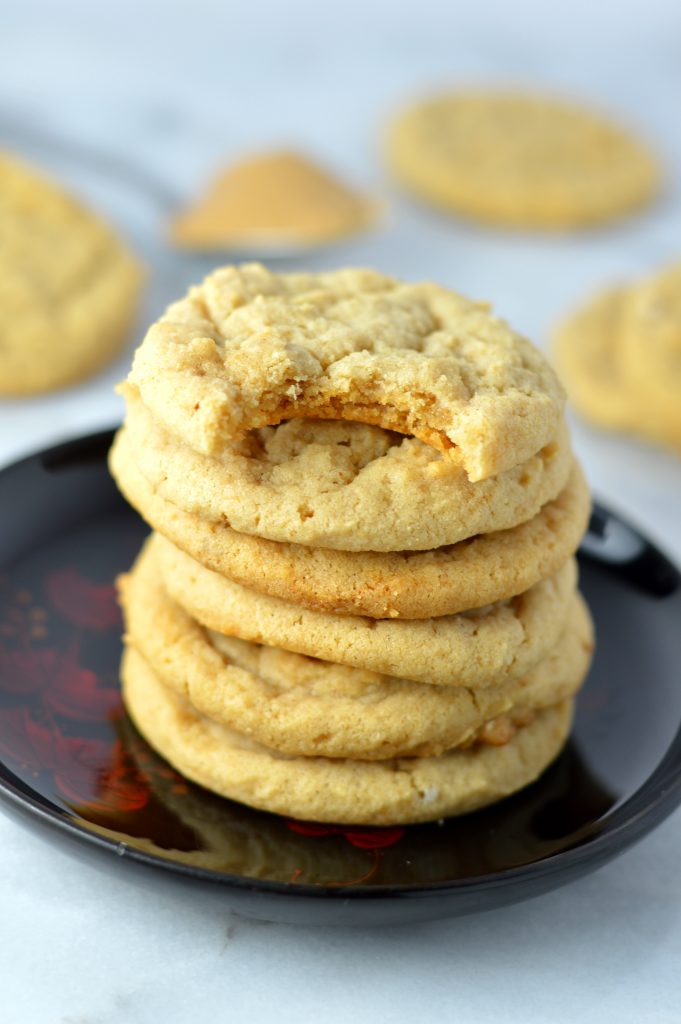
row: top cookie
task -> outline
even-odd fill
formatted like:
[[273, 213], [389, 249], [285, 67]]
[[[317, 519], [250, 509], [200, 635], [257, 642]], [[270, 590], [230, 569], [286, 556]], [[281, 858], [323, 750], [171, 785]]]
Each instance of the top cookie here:
[[473, 219], [511, 227], [570, 228], [608, 220], [642, 205], [658, 191], [660, 175], [656, 162], [646, 148], [619, 127], [595, 113], [564, 101], [510, 92], [465, 92], [439, 95], [415, 105], [400, 114], [390, 129], [387, 152], [394, 175], [405, 185], [430, 202]]
[[85, 377], [110, 360], [126, 340], [136, 313], [142, 277], [137, 263], [109, 227], [50, 182], [10, 156], [0, 153], [0, 374], [0, 395], [17, 396], [59, 388]]
[[473, 481], [486, 479], [527, 460], [555, 436], [565, 402], [562, 388], [541, 353], [489, 312], [487, 305], [475, 303], [434, 284], [406, 284], [367, 270], [344, 270], [320, 274], [273, 274], [259, 264], [220, 268], [173, 306], [150, 329], [136, 354], [130, 376], [151, 412], [170, 432], [203, 454], [218, 454], [225, 444], [249, 430], [297, 417], [356, 420], [411, 435], [452, 454]]

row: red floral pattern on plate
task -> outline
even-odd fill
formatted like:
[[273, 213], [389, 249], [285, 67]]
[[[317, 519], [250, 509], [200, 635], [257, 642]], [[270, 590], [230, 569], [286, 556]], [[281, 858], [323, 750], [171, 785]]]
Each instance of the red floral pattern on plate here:
[[349, 827], [331, 826], [318, 823], [290, 820], [285, 822], [290, 830], [302, 835], [313, 837], [333, 835], [341, 835], [352, 845], [359, 848], [369, 850], [379, 850], [393, 845], [405, 835], [405, 829], [399, 826], [390, 828], [358, 829]]
[[121, 742], [110, 726], [124, 711], [118, 686], [106, 684], [93, 669], [79, 662], [79, 652], [91, 632], [120, 628], [120, 616], [113, 585], [90, 582], [78, 570], [66, 567], [50, 574], [45, 583], [45, 594], [61, 621], [60, 646], [42, 646], [31, 631], [31, 614], [27, 606], [29, 591], [18, 591], [15, 606], [6, 610], [13, 640], [0, 643], [0, 753], [16, 765], [18, 772], [51, 775], [55, 791], [77, 810], [87, 809], [119, 814], [138, 810], [146, 805], [150, 797], [148, 780], [132, 765]]
[[109, 584], [96, 584], [83, 577], [79, 571], [72, 567], [67, 567], [52, 573], [46, 582], [46, 591], [51, 604], [63, 617], [77, 626], [88, 629], [105, 629], [120, 625], [121, 617], [114, 587]]
[[50, 647], [37, 650], [10, 650], [0, 644], [0, 689], [16, 696], [41, 696], [45, 705], [57, 714], [80, 720], [98, 721], [122, 713], [122, 704], [118, 688], [101, 686], [98, 676], [91, 669], [79, 667], [73, 650], [64, 654]]
[[[0, 642], [0, 755], [28, 782], [40, 776], [44, 787], [74, 815], [118, 829], [117, 816], [144, 811], [156, 815], [161, 811], [154, 803], [161, 778], [175, 796], [188, 793], [187, 781], [151, 753], [140, 738], [141, 751], [127, 744], [120, 689], [100, 651], [118, 646], [121, 624], [114, 586], [88, 580], [77, 568], [63, 567], [49, 573], [35, 591], [23, 587], [13, 591], [7, 579], [0, 606], [0, 626], [5, 625]], [[402, 839], [405, 828], [351, 828], [290, 820], [282, 823], [291, 831], [314, 842], [318, 837], [337, 836], [368, 855], [367, 871], [358, 878], [324, 882], [327, 886], [356, 885], [369, 880], [379, 870], [384, 851]], [[297, 881], [304, 869], [296, 869], [291, 880]], [[132, 817], [123, 828], [132, 827]]]

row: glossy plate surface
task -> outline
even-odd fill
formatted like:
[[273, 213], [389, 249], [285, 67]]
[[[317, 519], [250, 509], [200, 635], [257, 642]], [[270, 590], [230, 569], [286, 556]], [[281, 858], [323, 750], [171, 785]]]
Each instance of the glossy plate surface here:
[[25, 460], [0, 473], [0, 793], [5, 809], [112, 871], [160, 869], [209, 886], [236, 911], [265, 919], [305, 923], [374, 924], [442, 917], [491, 908], [536, 895], [592, 870], [645, 834], [681, 801], [681, 592], [677, 570], [640, 535], [604, 510], [596, 511], [581, 557], [582, 586], [596, 620], [598, 643], [593, 669], [579, 701], [574, 735], [566, 751], [535, 785], [492, 808], [432, 825], [384, 829], [330, 827], [287, 820], [220, 799], [183, 780], [147, 746], [124, 715], [118, 688], [121, 626], [114, 590], [115, 576], [129, 566], [148, 530], [119, 496], [105, 468], [110, 432], [71, 442]]

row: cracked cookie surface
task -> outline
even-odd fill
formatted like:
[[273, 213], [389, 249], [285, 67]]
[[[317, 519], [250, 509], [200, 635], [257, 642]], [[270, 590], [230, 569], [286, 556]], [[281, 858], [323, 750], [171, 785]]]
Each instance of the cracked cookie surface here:
[[461, 467], [433, 447], [374, 426], [338, 421], [295, 420], [251, 433], [215, 457], [201, 455], [176, 440], [156, 422], [135, 391], [126, 385], [127, 420], [117, 441], [117, 464], [134, 463], [161, 498], [192, 514], [269, 540], [350, 551], [430, 550], [479, 534], [510, 528], [530, 519], [564, 489], [573, 465], [566, 424], [562, 420], [554, 438], [535, 455], [497, 477], [472, 484]]
[[553, 576], [534, 585], [530, 590], [508, 601], [454, 615], [422, 620], [376, 620], [359, 616], [335, 615], [312, 611], [283, 600], [251, 591], [202, 566], [159, 534], [154, 534], [147, 544], [169, 595], [202, 625], [217, 632], [346, 665], [433, 684], [482, 686], [501, 685], [522, 675], [549, 653], [563, 630], [567, 610], [576, 586], [576, 563], [571, 559]]
[[136, 353], [130, 376], [153, 415], [173, 435], [200, 453], [214, 455], [247, 431], [297, 417], [356, 420], [417, 437], [447, 453], [475, 481], [486, 479], [526, 461], [554, 438], [561, 418], [564, 398], [560, 384], [541, 353], [481, 305], [434, 284], [407, 284], [371, 271], [350, 269], [318, 274], [275, 274], [258, 264], [220, 268], [173, 306], [150, 329]]
[[565, 627], [555, 647], [525, 677], [502, 688], [439, 687], [381, 675], [217, 634], [204, 629], [164, 592], [154, 561], [143, 554], [129, 576], [120, 580], [121, 602], [125, 613], [127, 642], [141, 653], [159, 679], [189, 701], [201, 714], [275, 749], [292, 755], [379, 760], [397, 756], [432, 756], [477, 739], [502, 745], [514, 736], [517, 722], [526, 723], [537, 710], [572, 697], [585, 677], [593, 645], [593, 631], [585, 603], [577, 595], [569, 606]]
[[248, 588], [301, 605], [315, 611], [380, 618], [420, 619], [452, 614], [517, 595], [556, 571], [574, 553], [586, 528], [590, 507], [589, 491], [581, 471], [575, 462], [566, 487], [529, 521], [511, 529], [480, 535], [454, 545], [425, 552], [351, 552], [276, 542], [240, 532], [183, 511], [156, 493], [121, 443], [122, 435], [115, 443], [110, 456], [111, 470], [123, 494], [149, 525], [208, 568]]

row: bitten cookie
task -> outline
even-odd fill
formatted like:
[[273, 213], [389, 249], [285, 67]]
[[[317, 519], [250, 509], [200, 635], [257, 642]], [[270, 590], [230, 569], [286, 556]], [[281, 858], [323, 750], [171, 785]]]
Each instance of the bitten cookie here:
[[141, 268], [109, 227], [48, 180], [9, 155], [0, 153], [0, 396], [20, 396], [61, 388], [89, 376], [114, 357], [127, 341], [138, 307], [142, 279]]
[[614, 219], [650, 201], [660, 188], [659, 165], [646, 147], [625, 131], [597, 113], [560, 100], [511, 92], [465, 91], [442, 94], [413, 105], [397, 116], [389, 131], [386, 156], [395, 178], [423, 199], [465, 217], [506, 227], [573, 228]]
[[480, 745], [432, 758], [411, 758], [381, 762], [300, 758], [280, 754], [198, 714], [186, 701], [162, 685], [138, 652], [127, 649], [122, 666], [124, 700], [137, 727], [155, 749], [189, 779], [221, 795], [267, 811], [303, 819], [352, 824], [387, 825], [431, 820], [470, 811], [494, 802], [529, 784], [554, 760], [567, 739], [572, 718], [571, 701], [542, 711], [505, 746]]
[[433, 284], [406, 284], [368, 270], [347, 270], [318, 274], [274, 274], [257, 264], [218, 269], [154, 324], [136, 353], [130, 377], [151, 413], [170, 433], [202, 454], [214, 455], [246, 431], [298, 417], [356, 420], [411, 435], [448, 452], [450, 458], [462, 466], [471, 481], [483, 480], [513, 467], [533, 456], [556, 436], [565, 399], [559, 382], [539, 351], [489, 312], [489, 308]]

